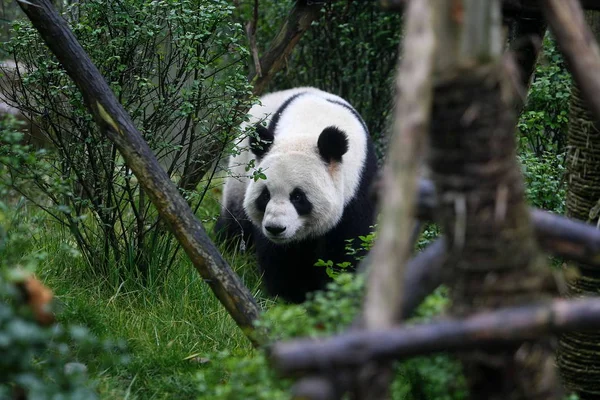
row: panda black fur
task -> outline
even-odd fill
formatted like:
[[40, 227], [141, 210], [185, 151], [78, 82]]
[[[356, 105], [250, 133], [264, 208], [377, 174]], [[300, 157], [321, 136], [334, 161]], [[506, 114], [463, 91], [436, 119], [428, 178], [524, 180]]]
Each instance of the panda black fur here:
[[[324, 268], [313, 266], [318, 259], [331, 260], [335, 262], [354, 261], [345, 251], [346, 240], [368, 234], [374, 221], [375, 205], [369, 190], [377, 169], [375, 151], [364, 122], [358, 113], [342, 98], [313, 88], [298, 88], [269, 94], [261, 98], [261, 104], [251, 108], [248, 123], [256, 127], [256, 135], [251, 135], [241, 143], [240, 148], [250, 149], [230, 158], [229, 167], [232, 173], [225, 183], [222, 211], [216, 229], [230, 239], [243, 233], [246, 241], [252, 240], [255, 245], [258, 262], [268, 294], [293, 302], [303, 302], [307, 293], [324, 288], [329, 279]], [[255, 181], [247, 176], [246, 165], [255, 158], [255, 168], [261, 168], [267, 178]]]

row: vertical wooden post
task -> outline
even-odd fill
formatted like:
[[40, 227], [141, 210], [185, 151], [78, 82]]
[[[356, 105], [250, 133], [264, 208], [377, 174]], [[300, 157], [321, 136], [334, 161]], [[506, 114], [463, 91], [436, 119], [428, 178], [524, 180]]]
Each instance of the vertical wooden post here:
[[[438, 197], [437, 220], [442, 226], [447, 238], [447, 251], [451, 259], [456, 261], [445, 274], [450, 280], [453, 315], [466, 316], [475, 312], [548, 299], [553, 295], [554, 281], [537, 246], [525, 199], [522, 175], [516, 157], [515, 127], [516, 123], [512, 98], [514, 94], [502, 61], [503, 47], [500, 1], [496, 0], [445, 0], [437, 10], [437, 33], [440, 46], [437, 55], [434, 100], [432, 115], [430, 166]], [[493, 352], [482, 350], [461, 356], [473, 399], [550, 399], [559, 397], [553, 364], [553, 356], [546, 341]]]

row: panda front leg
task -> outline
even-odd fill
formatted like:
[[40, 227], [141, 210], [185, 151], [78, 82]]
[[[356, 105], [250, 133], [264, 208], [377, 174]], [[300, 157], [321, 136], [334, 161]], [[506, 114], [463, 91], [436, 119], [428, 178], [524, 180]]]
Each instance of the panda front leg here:
[[327, 274], [325, 268], [315, 266], [317, 259], [317, 250], [319, 243], [312, 241], [283, 245], [278, 245], [271, 242], [258, 232], [256, 242], [256, 252], [263, 283], [268, 295], [280, 298], [291, 303], [300, 303], [306, 300], [306, 295], [317, 290], [325, 289], [330, 279]]

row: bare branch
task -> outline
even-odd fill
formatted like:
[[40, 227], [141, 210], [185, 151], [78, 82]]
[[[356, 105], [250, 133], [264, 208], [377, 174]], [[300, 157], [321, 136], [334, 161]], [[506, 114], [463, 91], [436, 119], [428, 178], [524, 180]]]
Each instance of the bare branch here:
[[259, 0], [254, 0], [253, 18], [247, 25], [246, 30], [253, 59], [254, 63], [255, 72], [258, 77], [262, 77], [262, 72], [260, 62], [259, 54], [256, 41], [256, 31], [258, 20]]
[[256, 71], [250, 74], [248, 79], [254, 86], [254, 94], [258, 95], [262, 94], [274, 75], [280, 70], [292, 52], [292, 51], [302, 36], [317, 18], [322, 7], [323, 3], [312, 4], [314, 2], [300, 1], [295, 1], [295, 4], [286, 19], [281, 29], [270, 45], [269, 49], [264, 53], [260, 60], [260, 69], [262, 76], [257, 75]]

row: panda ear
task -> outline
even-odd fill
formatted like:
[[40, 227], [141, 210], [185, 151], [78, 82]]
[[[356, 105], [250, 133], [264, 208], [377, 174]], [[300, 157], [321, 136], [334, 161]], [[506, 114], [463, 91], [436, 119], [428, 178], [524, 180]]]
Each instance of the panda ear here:
[[272, 144], [274, 139], [274, 135], [270, 130], [259, 123], [256, 126], [256, 135], [249, 135], [250, 148], [253, 154], [257, 156], [258, 158], [262, 158], [269, 150]]
[[341, 162], [343, 156], [348, 150], [348, 139], [346, 134], [338, 128], [332, 126], [324, 129], [320, 135], [317, 144], [320, 156], [325, 162], [330, 163], [333, 161]]

